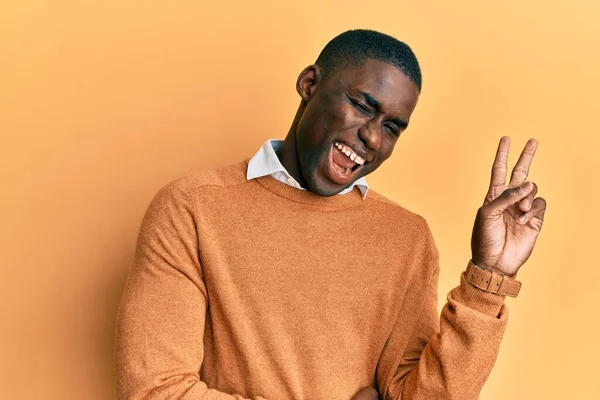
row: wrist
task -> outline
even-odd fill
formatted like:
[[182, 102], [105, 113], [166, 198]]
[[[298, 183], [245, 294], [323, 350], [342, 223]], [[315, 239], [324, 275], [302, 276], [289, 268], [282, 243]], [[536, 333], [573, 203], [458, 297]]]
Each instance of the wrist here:
[[478, 265], [480, 268], [492, 273], [497, 273], [495, 274], [501, 275], [505, 277], [509, 277], [512, 278], [516, 277], [516, 273], [511, 275], [505, 272], [498, 268], [492, 267], [483, 267]]
[[512, 278], [516, 277], [517, 273], [510, 274], [499, 268], [494, 266], [489, 266], [473, 257], [471, 260], [471, 262], [481, 269], [482, 269], [491, 273], [495, 273], [503, 276]]
[[521, 287], [521, 283], [510, 276], [495, 268], [490, 270], [482, 267], [470, 259], [464, 274], [465, 280], [470, 284], [476, 288], [486, 292], [501, 295], [507, 295], [513, 297], [517, 297]]

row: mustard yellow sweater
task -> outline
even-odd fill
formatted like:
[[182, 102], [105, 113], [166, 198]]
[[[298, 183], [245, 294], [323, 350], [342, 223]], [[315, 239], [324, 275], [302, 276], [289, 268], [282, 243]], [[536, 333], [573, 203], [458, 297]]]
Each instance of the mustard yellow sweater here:
[[349, 194], [323, 197], [282, 184], [270, 176], [246, 181], [247, 161], [184, 177], [162, 188], [150, 204], [140, 230], [135, 257], [117, 319], [117, 378], [119, 399], [306, 399], [349, 400], [361, 387], [375, 386], [383, 399], [476, 399], [495, 361], [506, 323], [507, 313], [503, 297], [474, 289], [461, 276], [459, 285], [450, 292], [440, 320], [437, 309], [438, 254], [426, 221], [371, 190], [365, 201], [357, 188]]

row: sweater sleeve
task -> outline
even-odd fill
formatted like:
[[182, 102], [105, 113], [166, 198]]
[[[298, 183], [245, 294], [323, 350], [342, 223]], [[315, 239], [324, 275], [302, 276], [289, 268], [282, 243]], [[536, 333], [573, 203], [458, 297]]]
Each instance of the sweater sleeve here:
[[413, 321], [413, 330], [407, 342], [400, 338], [406, 336], [400, 332], [405, 329], [408, 321], [401, 316], [397, 320], [380, 361], [386, 365], [378, 365], [377, 380], [382, 399], [397, 399], [407, 400], [434, 399], [471, 400], [477, 398], [495, 363], [507, 321], [507, 309], [504, 303], [504, 296], [487, 293], [469, 285], [461, 273], [460, 284], [449, 293], [440, 318], [437, 312], [437, 290], [439, 271], [437, 250], [428, 229], [429, 238], [428, 253], [424, 258], [430, 265], [422, 266], [432, 272], [426, 289], [422, 295], [420, 310]]
[[198, 400], [203, 399], [226, 400], [242, 400], [243, 396], [221, 392], [209, 388], [200, 380], [199, 373], [204, 356], [203, 339], [207, 305], [206, 288], [203, 281], [199, 257], [193, 202], [185, 185], [185, 180], [181, 179], [162, 188], [152, 201], [146, 212], [139, 232], [134, 261], [121, 302], [117, 318], [116, 340], [117, 382], [117, 398], [131, 400], [176, 399]]

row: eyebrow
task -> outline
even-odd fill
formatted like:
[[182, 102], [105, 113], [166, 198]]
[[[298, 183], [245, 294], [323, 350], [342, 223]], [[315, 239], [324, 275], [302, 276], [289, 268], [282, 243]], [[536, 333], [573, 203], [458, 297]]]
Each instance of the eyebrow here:
[[[372, 107], [378, 112], [382, 111], [381, 110], [381, 105], [373, 96], [366, 92], [360, 91], [359, 92], [363, 97], [366, 103]], [[392, 122], [398, 126], [403, 129], [406, 129], [409, 123], [399, 118], [395, 118], [390, 120]]]

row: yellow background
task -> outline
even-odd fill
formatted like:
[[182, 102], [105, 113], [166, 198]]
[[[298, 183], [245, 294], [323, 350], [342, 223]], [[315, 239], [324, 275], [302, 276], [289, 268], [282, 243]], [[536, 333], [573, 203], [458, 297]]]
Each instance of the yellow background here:
[[365, 1], [245, 2], [155, 1], [5, 1], [0, 10], [0, 264], [3, 272], [0, 281], [0, 397], [7, 399], [109, 399], [114, 397], [113, 340], [115, 314], [132, 257], [140, 219], [153, 194], [168, 181], [192, 171], [235, 162], [253, 154], [268, 137], [284, 138], [299, 101], [293, 85], [299, 72], [314, 60], [328, 39], [349, 28], [372, 28], [388, 33], [410, 43], [420, 60], [424, 77], [423, 94], [408, 131], [401, 137], [393, 157], [368, 180], [374, 188], [429, 220], [441, 254], [440, 306], [470, 257], [470, 233], [475, 213], [484, 196], [497, 141], [502, 134], [513, 137], [511, 163], [530, 136], [541, 140], [531, 175], [549, 204], [545, 226], [533, 255], [520, 274], [524, 286], [520, 298], [508, 300], [511, 317], [497, 363], [481, 397], [485, 400], [514, 399], [599, 399], [599, 325], [598, 200], [600, 135], [598, 131], [600, 80], [600, 5], [592, 1]]

